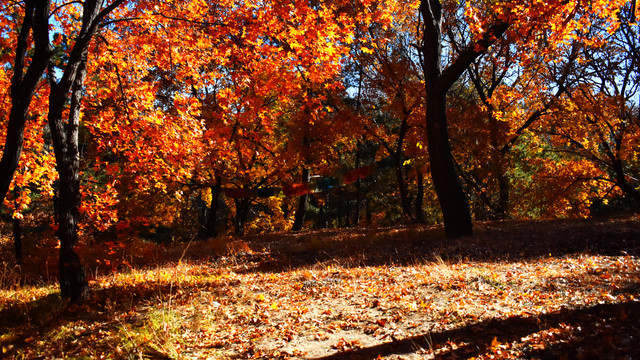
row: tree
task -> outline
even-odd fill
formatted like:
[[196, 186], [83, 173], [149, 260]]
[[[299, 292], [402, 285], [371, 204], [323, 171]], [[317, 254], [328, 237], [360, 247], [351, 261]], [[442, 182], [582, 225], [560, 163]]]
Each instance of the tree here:
[[536, 129], [548, 138], [553, 147], [553, 151], [563, 157], [564, 167], [574, 182], [589, 182], [596, 181], [609, 184], [606, 195], [617, 195], [633, 199], [636, 203], [640, 201], [640, 168], [638, 160], [640, 156], [636, 145], [639, 141], [640, 125], [637, 97], [640, 89], [638, 66], [640, 62], [640, 49], [638, 37], [638, 25], [631, 22], [633, 11], [631, 4], [627, 4], [619, 14], [619, 25], [615, 31], [606, 31], [606, 25], [594, 20], [587, 34], [597, 45], [584, 48], [581, 54], [584, 68], [587, 74], [576, 87], [571, 89], [566, 99], [556, 104], [547, 118], [548, 123]]
[[[471, 65], [467, 73], [466, 83], [462, 82], [450, 94], [452, 108], [450, 113], [455, 130], [453, 134], [457, 144], [454, 151], [460, 159], [458, 164], [468, 192], [476, 205], [474, 211], [476, 217], [504, 218], [509, 216], [510, 186], [509, 175], [516, 165], [511, 152], [524, 134], [541, 119], [566, 91], [582, 76], [576, 63], [581, 45], [575, 41], [565, 45], [566, 49], [555, 49], [552, 60], [543, 54], [527, 62], [526, 66], [519, 64], [519, 56], [506, 40], [502, 40]], [[456, 43], [453, 33], [460, 33], [459, 28], [447, 30], [451, 43]]]
[[[71, 303], [81, 303], [87, 292], [87, 285], [83, 267], [78, 256], [73, 249], [78, 241], [78, 217], [81, 200], [79, 174], [80, 166], [78, 143], [78, 134], [82, 94], [87, 68], [87, 55], [90, 43], [96, 33], [101, 22], [110, 12], [122, 4], [125, 0], [116, 0], [104, 8], [100, 0], [87, 0], [82, 5], [81, 26], [64, 64], [49, 64], [48, 75], [51, 89], [49, 99], [48, 119], [56, 160], [56, 167], [60, 177], [60, 187], [58, 212], [59, 226], [57, 234], [60, 241], [59, 270], [59, 279], [62, 297], [69, 299]], [[64, 121], [64, 110], [69, 100], [68, 120]], [[54, 66], [62, 71], [61, 79], [57, 80]], [[74, 20], [70, 13], [70, 18]]]
[[[26, 0], [24, 6], [24, 13], [16, 44], [10, 88], [11, 96], [11, 108], [7, 125], [5, 141], [0, 166], [0, 207], [2, 206], [15, 174], [23, 149], [24, 135], [28, 112], [37, 86], [40, 82], [52, 55], [52, 50], [48, 40], [49, 28], [49, 13], [50, 1]], [[16, 235], [15, 240], [16, 256], [19, 262], [21, 258], [21, 237]], [[15, 221], [19, 221], [20, 214], [13, 214]]]
[[422, 0], [420, 4], [420, 15], [422, 19], [422, 38], [419, 47], [423, 71], [425, 78], [426, 100], [426, 126], [429, 155], [431, 166], [431, 174], [444, 219], [446, 237], [459, 237], [472, 234], [471, 214], [468, 207], [466, 196], [463, 190], [452, 159], [447, 120], [447, 109], [446, 96], [447, 92], [455, 82], [475, 59], [480, 55], [501, 36], [505, 33], [509, 25], [506, 19], [496, 19], [479, 38], [468, 46], [446, 69], [442, 70], [443, 52], [442, 44], [443, 40], [442, 30], [443, 12], [442, 3], [438, 0]]
[[[16, 169], [21, 155], [28, 109], [37, 86], [40, 81], [49, 62], [52, 52], [48, 37], [50, 1], [43, 1], [27, 0], [25, 4], [25, 11], [23, 21], [18, 35], [11, 84], [11, 97], [12, 101], [3, 154], [0, 164], [0, 205], [3, 202]], [[33, 32], [33, 57], [28, 65], [26, 73], [24, 69], [27, 61], [27, 53], [30, 47], [29, 42], [31, 29]]]
[[[551, 53], [556, 49], [555, 45], [564, 43], [567, 39], [581, 36], [580, 31], [589, 25], [584, 22], [588, 14], [595, 14], [604, 20], [616, 12], [623, 2], [611, 2], [593, 1], [587, 6], [578, 1], [561, 1], [514, 3], [490, 2], [471, 5], [446, 3], [436, 0], [422, 0], [420, 4], [421, 30], [421, 42], [417, 45], [425, 78], [426, 96], [426, 122], [428, 145], [432, 177], [444, 217], [446, 236], [454, 237], [472, 234], [471, 214], [452, 157], [447, 118], [447, 92], [473, 62], [500, 38], [506, 35], [508, 41], [518, 47], [518, 51], [527, 56], [534, 56], [539, 52], [536, 39], [543, 38], [551, 44], [544, 52]], [[445, 12], [449, 12], [451, 21], [462, 16], [468, 22], [471, 35], [466, 45], [457, 48], [443, 47], [443, 36], [442, 32]], [[444, 54], [450, 59], [443, 70]]]

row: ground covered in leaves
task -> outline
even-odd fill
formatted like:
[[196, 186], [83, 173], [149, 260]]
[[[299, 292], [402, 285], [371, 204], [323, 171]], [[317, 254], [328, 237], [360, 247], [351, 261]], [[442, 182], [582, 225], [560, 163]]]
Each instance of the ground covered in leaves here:
[[11, 266], [9, 240], [3, 239], [1, 252], [5, 264], [0, 275], [0, 358], [233, 359], [251, 358], [352, 359], [497, 359], [501, 358], [548, 359], [638, 359], [640, 338], [640, 217], [620, 219], [477, 223], [475, 236], [454, 241], [444, 239], [441, 228], [416, 227], [333, 230], [276, 234], [240, 239], [222, 239], [163, 247], [135, 240], [86, 246], [81, 251], [91, 277], [91, 297], [82, 307], [66, 307], [60, 301], [55, 282], [55, 253], [50, 249], [26, 259], [23, 272]]

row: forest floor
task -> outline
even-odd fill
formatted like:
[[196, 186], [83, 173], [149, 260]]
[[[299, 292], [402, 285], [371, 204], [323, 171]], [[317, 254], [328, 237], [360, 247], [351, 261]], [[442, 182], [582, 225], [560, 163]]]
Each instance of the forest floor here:
[[357, 228], [286, 233], [162, 246], [135, 239], [83, 246], [78, 250], [89, 272], [91, 296], [81, 307], [62, 304], [55, 282], [56, 252], [50, 241], [39, 240], [25, 245], [26, 260], [21, 270], [13, 266], [10, 239], [5, 236], [0, 243], [0, 359], [99, 358], [132, 359], [235, 359], [249, 358], [336, 359], [496, 359], [501, 358], [542, 359], [640, 359], [640, 239], [640, 215], [622, 218], [591, 220], [516, 221], [476, 223], [476, 235], [453, 241], [444, 239], [441, 227]]

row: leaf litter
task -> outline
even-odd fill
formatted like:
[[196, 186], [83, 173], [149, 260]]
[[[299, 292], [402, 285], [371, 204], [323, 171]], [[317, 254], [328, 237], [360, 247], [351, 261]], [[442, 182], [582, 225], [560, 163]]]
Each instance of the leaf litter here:
[[91, 280], [92, 298], [80, 308], [61, 308], [55, 290], [8, 289], [0, 291], [3, 356], [21, 358], [123, 358], [234, 359], [242, 358], [325, 359], [375, 358], [388, 359], [471, 358], [637, 358], [640, 354], [635, 345], [640, 335], [640, 271], [638, 218], [597, 222], [564, 221], [548, 222], [504, 222], [480, 224], [476, 236], [456, 241], [445, 241], [437, 228], [413, 227], [394, 229], [356, 229], [295, 234], [274, 234], [244, 239], [246, 247], [222, 254], [200, 254], [155, 266], [135, 267], [98, 275]]

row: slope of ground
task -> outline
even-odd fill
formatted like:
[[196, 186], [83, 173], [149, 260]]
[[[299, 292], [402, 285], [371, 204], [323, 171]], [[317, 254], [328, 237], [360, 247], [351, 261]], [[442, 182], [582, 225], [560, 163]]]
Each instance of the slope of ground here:
[[444, 239], [440, 228], [416, 227], [311, 231], [199, 242], [163, 247], [134, 240], [83, 247], [81, 253], [91, 275], [91, 297], [83, 307], [62, 307], [55, 285], [55, 252], [45, 245], [26, 247], [25, 252], [31, 254], [20, 273], [10, 265], [10, 242], [4, 238], [1, 251], [3, 261], [0, 296], [0, 344], [4, 358], [95, 358], [140, 359], [199, 358], [410, 359], [503, 358], [640, 359], [640, 273], [640, 217], [619, 219], [543, 221], [507, 221], [476, 224], [476, 235], [454, 241]]

